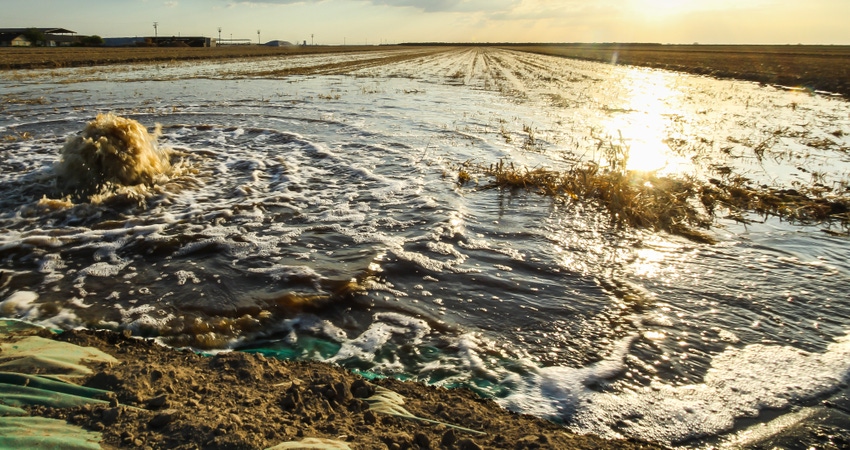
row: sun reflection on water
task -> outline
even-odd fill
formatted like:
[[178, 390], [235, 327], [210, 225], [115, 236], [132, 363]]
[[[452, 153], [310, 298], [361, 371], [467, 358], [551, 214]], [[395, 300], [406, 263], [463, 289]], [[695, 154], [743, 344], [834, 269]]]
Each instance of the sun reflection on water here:
[[682, 119], [682, 109], [677, 106], [681, 104], [682, 92], [674, 88], [675, 75], [656, 71], [632, 69], [621, 80], [621, 95], [615, 104], [608, 108], [609, 116], [603, 123], [603, 129], [615, 145], [621, 145], [628, 151], [627, 170], [650, 172], [657, 172], [660, 176], [688, 172], [692, 167], [690, 161], [672, 152], [666, 142], [670, 138], [674, 122]]
[[636, 249], [632, 263], [632, 273], [639, 277], [649, 279], [662, 279], [666, 282], [672, 282], [680, 278], [683, 274], [679, 272], [679, 264], [676, 262], [684, 256], [680, 254], [681, 247], [679, 243], [658, 239], [653, 239], [645, 242], [642, 248]]

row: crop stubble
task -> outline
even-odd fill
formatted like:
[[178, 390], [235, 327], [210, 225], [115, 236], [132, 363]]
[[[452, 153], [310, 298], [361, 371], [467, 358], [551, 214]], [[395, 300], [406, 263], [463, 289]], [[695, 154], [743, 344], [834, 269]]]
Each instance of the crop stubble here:
[[[477, 89], [494, 90], [519, 100], [534, 98], [560, 108], [577, 108], [592, 100], [573, 86], [577, 83], [600, 87], [599, 66], [581, 63], [570, 65], [568, 69], [541, 59], [541, 55], [665, 68], [694, 73], [825, 90], [850, 95], [850, 46], [768, 46], [527, 45], [508, 47], [482, 46], [429, 46], [309, 47], [270, 48], [257, 46], [214, 48], [144, 48], [0, 49], [0, 68], [31, 68], [167, 61], [178, 62], [199, 59], [245, 60], [265, 58], [270, 65], [251, 65], [227, 73], [229, 77], [253, 77], [282, 78], [295, 75], [349, 74], [356, 76], [442, 79], [445, 83], [466, 85]], [[599, 187], [605, 185], [620, 191], [646, 182], [622, 171], [590, 170], [594, 175], [607, 174], [606, 178], [579, 189], [574, 178], [586, 179], [587, 166], [576, 172], [546, 173], [500, 164], [496, 172], [490, 166], [464, 167], [464, 173], [474, 170], [493, 179], [497, 186], [512, 188], [520, 186], [566, 199], [596, 202], [608, 197], [617, 200], [600, 205], [615, 217], [632, 217], [624, 225], [662, 229], [702, 240], [703, 233], [694, 233], [690, 226], [705, 227], [717, 206], [783, 217], [803, 222], [817, 222], [836, 219], [847, 227], [850, 202], [845, 196], [818, 189], [756, 188], [736, 181], [734, 176], [720, 176], [703, 185], [685, 184], [656, 179], [653, 186], [667, 185], [682, 188], [680, 192], [668, 192], [663, 196], [679, 198], [672, 211], [657, 211], [639, 204], [645, 215], [622, 210], [615, 205], [635, 204], [621, 201], [624, 197], [599, 193]], [[347, 55], [340, 59], [297, 58], [321, 53]], [[699, 214], [691, 207], [695, 202], [703, 205], [705, 214]], [[632, 192], [626, 198], [647, 197], [639, 192]], [[271, 63], [282, 59], [289, 61], [277, 68]], [[534, 141], [529, 132], [524, 142]], [[503, 129], [501, 133], [510, 139], [510, 133]], [[534, 147], [522, 143], [524, 151]], [[657, 219], [648, 220], [646, 214]]]
[[[732, 78], [833, 92], [850, 97], [850, 46], [770, 45], [665, 45], [593, 44], [526, 44], [522, 45], [505, 45], [500, 47], [527, 52], [578, 59], [667, 69], [726, 78]], [[276, 57], [319, 53], [372, 52], [401, 49], [415, 51], [459, 48], [455, 46], [341, 46], [294, 46], [290, 47], [235, 46], [231, 47], [199, 48], [139, 47], [131, 48], [0, 48], [0, 69], [21, 69], [70, 67], [141, 62], [154, 62], [182, 60]], [[459, 46], [473, 52], [481, 46]]]

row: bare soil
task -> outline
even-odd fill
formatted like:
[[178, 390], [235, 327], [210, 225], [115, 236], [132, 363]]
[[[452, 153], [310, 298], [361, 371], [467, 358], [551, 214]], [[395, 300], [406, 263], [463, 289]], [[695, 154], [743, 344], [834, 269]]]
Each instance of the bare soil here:
[[[153, 342], [106, 331], [81, 331], [66, 331], [54, 338], [78, 345], [95, 347], [117, 358], [120, 363], [95, 367], [94, 374], [83, 381], [83, 385], [115, 392], [110, 405], [86, 406], [69, 409], [32, 407], [30, 414], [61, 419], [103, 434], [103, 448], [234, 449], [263, 449], [286, 442], [315, 438], [339, 441], [354, 449], [628, 449], [656, 449], [655, 445], [634, 441], [610, 441], [591, 436], [573, 435], [558, 425], [533, 417], [512, 413], [468, 390], [460, 389], [450, 390], [390, 379], [368, 381], [339, 367], [323, 363], [282, 361], [255, 354], [232, 352], [209, 356], [163, 347]], [[404, 408], [416, 416], [480, 431], [473, 433], [443, 425], [404, 418], [373, 411], [364, 399], [374, 394], [376, 386], [383, 386], [405, 397]]]
[[562, 45], [529, 45], [505, 47], [527, 52], [602, 62], [660, 68], [696, 74], [708, 75], [720, 78], [732, 78], [790, 87], [798, 87], [835, 93], [850, 99], [850, 46], [778, 45], [663, 45], [635, 44], [568, 44]]

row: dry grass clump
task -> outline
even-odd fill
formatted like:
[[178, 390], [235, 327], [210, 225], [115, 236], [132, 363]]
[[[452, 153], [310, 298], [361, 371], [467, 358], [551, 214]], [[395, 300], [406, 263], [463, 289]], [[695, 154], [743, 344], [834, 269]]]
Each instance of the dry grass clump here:
[[457, 181], [458, 184], [461, 185], [465, 184], [471, 181], [472, 177], [468, 171], [462, 168], [458, 170]]
[[28, 140], [34, 138], [30, 132], [19, 132], [11, 128], [12, 134], [4, 135], [1, 140], [8, 142], [21, 141]]
[[709, 229], [718, 209], [728, 210], [731, 218], [746, 222], [745, 214], [754, 213], [762, 217], [774, 216], [797, 224], [838, 223], [846, 230], [850, 225], [850, 200], [846, 187], [842, 193], [819, 184], [795, 189], [774, 188], [750, 185], [746, 179], [728, 177], [724, 180], [712, 179], [705, 183], [691, 178], [660, 177], [652, 173], [625, 170], [624, 165], [616, 164], [604, 167], [594, 162], [588, 162], [565, 171], [519, 168], [500, 160], [498, 164], [483, 168], [483, 172], [493, 178], [492, 187], [533, 190], [541, 194], [569, 202], [579, 202], [597, 205], [606, 210], [616, 226], [661, 230], [699, 242], [714, 243], [714, 238], [699, 229]]
[[836, 222], [846, 229], [850, 224], [850, 201], [846, 187], [842, 193], [818, 183], [807, 187], [801, 186], [796, 189], [788, 188], [756, 187], [737, 177], [725, 180], [711, 179], [709, 184], [701, 188], [701, 201], [708, 206], [719, 203], [735, 211], [751, 211], [763, 216], [776, 216], [799, 224], [812, 224], [826, 222]]
[[695, 228], [709, 228], [711, 212], [703, 209], [695, 200], [699, 198], [700, 189], [696, 182], [656, 176], [649, 173], [604, 168], [595, 163], [587, 163], [563, 172], [547, 169], [521, 169], [502, 161], [486, 168], [484, 172], [494, 178], [493, 187], [533, 189], [542, 194], [567, 201], [592, 203], [606, 209], [615, 225], [662, 230], [701, 242], [713, 242], [713, 238]]
[[45, 105], [50, 102], [44, 97], [32, 98], [20, 98], [10, 95], [6, 95], [0, 100], [0, 104], [32, 105]]

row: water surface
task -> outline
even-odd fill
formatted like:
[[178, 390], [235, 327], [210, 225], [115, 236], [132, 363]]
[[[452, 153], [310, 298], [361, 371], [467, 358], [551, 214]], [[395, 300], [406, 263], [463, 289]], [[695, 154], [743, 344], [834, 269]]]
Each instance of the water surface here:
[[[459, 167], [509, 161], [520, 167], [564, 170], [584, 161], [604, 162], [601, 146], [615, 144], [629, 148], [629, 168], [698, 179], [741, 177], [764, 186], [795, 188], [819, 183], [838, 195], [847, 195], [850, 140], [850, 104], [843, 100], [748, 83], [487, 49], [396, 52], [395, 57], [375, 65], [368, 53], [308, 56], [221, 63], [185, 63], [4, 73], [0, 145], [0, 314], [63, 328], [82, 326], [128, 330], [175, 345], [209, 349], [254, 349], [285, 357], [323, 359], [358, 369], [450, 386], [470, 386], [513, 409], [562, 421], [571, 429], [610, 437], [629, 436], [670, 444], [722, 439], [739, 421], [769, 409], [788, 411], [823, 397], [847, 381], [850, 370], [850, 264], [846, 261], [847, 237], [840, 225], [790, 224], [774, 218], [718, 216], [710, 233], [719, 242], [707, 245], [659, 232], [617, 228], [606, 212], [590, 204], [565, 204], [532, 192], [494, 189], [485, 175], [459, 185]], [[179, 173], [139, 197], [118, 193], [94, 199], [67, 198], [57, 187], [55, 166], [67, 139], [78, 134], [96, 114], [109, 112], [163, 129], [158, 144], [171, 149]], [[293, 67], [314, 68], [298, 76], [284, 76]]]

